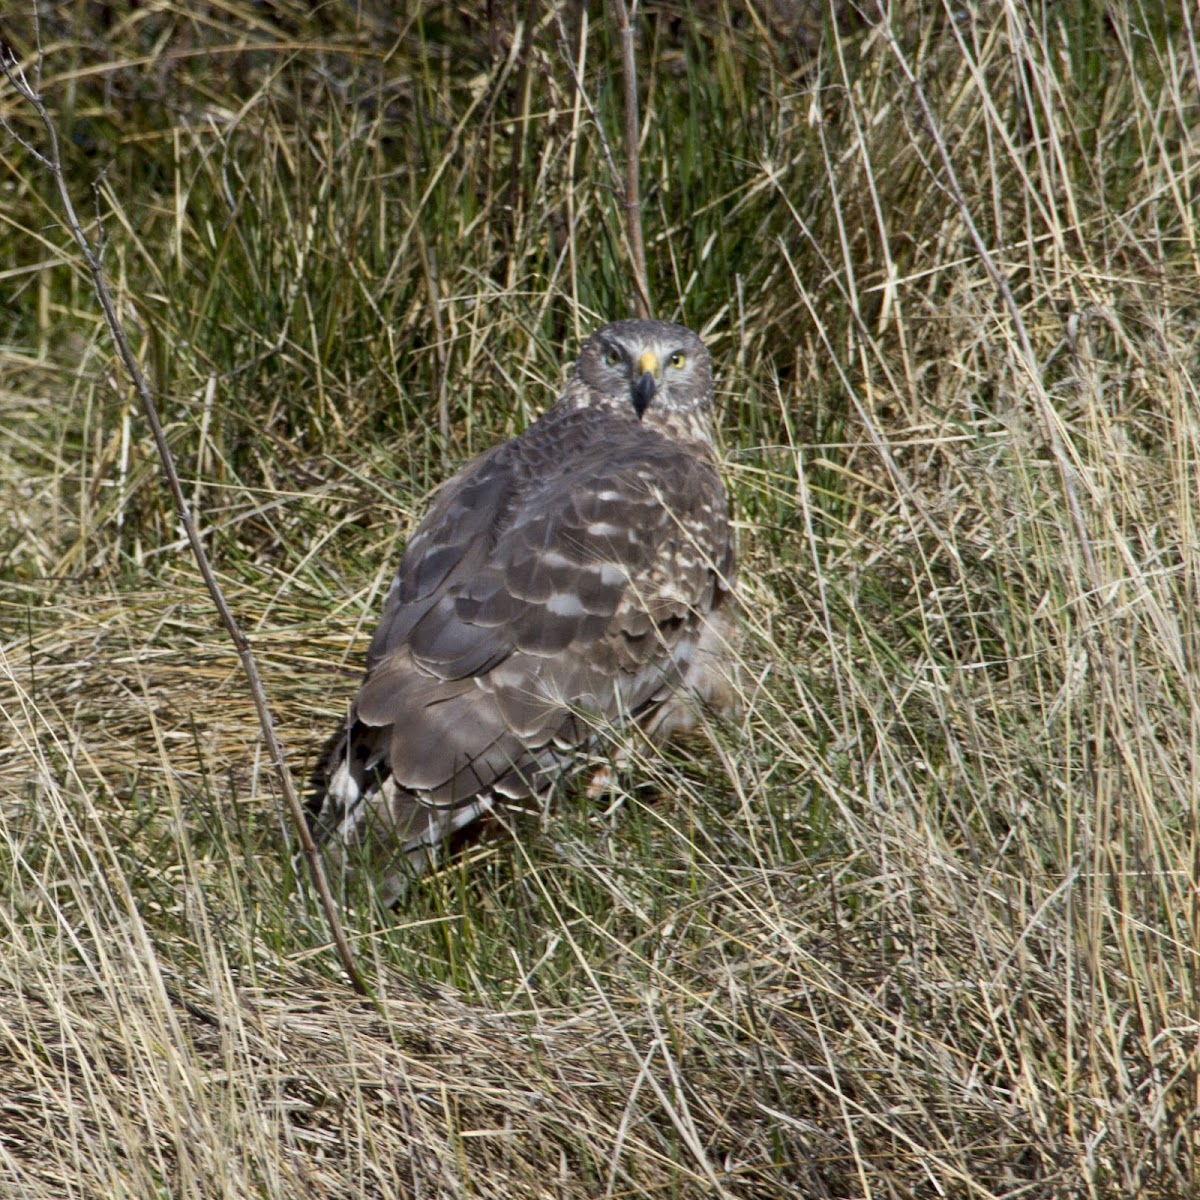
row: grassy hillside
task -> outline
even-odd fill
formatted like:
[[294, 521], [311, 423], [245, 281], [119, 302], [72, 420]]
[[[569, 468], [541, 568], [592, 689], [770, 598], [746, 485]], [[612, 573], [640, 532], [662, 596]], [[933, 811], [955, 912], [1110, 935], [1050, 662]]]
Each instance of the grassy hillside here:
[[[365, 888], [347, 897], [342, 918], [378, 1005], [350, 992], [303, 880], [242, 676], [182, 539], [150, 438], [35, 150], [45, 135], [9, 85], [0, 91], [0, 911], [0, 1192], [25, 1197], [930, 1197], [1193, 1196], [1200, 1152], [1200, 677], [1200, 97], [1200, 30], [1187, 5], [1007, 3], [865, 6], [702, 1], [642, 5], [638, 14], [644, 220], [656, 310], [704, 333], [719, 373], [719, 435], [740, 536], [745, 637], [743, 714], [660, 756], [615, 736], [636, 762], [602, 804], [577, 795], [488, 831], [386, 914]], [[3, 39], [39, 85], [61, 134], [72, 195], [90, 223], [222, 582], [253, 643], [297, 779], [347, 705], [396, 556], [434, 488], [471, 454], [518, 430], [552, 401], [584, 335], [632, 308], [619, 175], [624, 152], [618, 43], [607, 6], [386, 4], [76, 3], [3, 18]]]

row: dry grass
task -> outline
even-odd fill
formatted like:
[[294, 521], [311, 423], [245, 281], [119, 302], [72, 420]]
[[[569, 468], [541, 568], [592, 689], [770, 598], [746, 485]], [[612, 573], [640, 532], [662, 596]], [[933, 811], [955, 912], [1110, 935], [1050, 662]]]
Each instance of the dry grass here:
[[[651, 280], [660, 311], [705, 330], [720, 372], [722, 438], [741, 531], [747, 679], [744, 718], [634, 769], [605, 808], [574, 798], [472, 844], [390, 915], [352, 894], [344, 917], [378, 1007], [350, 994], [302, 887], [236, 663], [184, 552], [151, 449], [37, 165], [15, 139], [0, 140], [0, 273], [9, 296], [0, 323], [0, 1191], [23, 1196], [1192, 1196], [1200, 1170], [1200, 822], [1198, 709], [1200, 269], [1197, 27], [1187, 13], [1119, 3], [981, 5], [804, 23], [805, 5], [649, 5], [641, 17], [644, 194]], [[451, 5], [375, 8], [156, 4], [120, 11], [81, 4], [42, 29], [45, 96], [64, 134], [80, 208], [104, 218], [107, 260], [223, 582], [253, 641], [298, 773], [353, 690], [364, 640], [404, 535], [447, 470], [545, 407], [582, 332], [629, 309], [627, 259], [602, 128], [619, 162], [618, 45], [605, 20], [537, 5], [527, 41], [507, 8], [489, 28]], [[7, 91], [0, 111], [22, 137], [36, 129]], [[31, 54], [32, 29], [17, 21], [5, 36]]]

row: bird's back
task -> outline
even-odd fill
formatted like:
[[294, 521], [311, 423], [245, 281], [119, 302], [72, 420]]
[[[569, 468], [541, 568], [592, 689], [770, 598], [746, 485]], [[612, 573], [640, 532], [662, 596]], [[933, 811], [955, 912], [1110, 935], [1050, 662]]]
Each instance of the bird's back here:
[[542, 793], [593, 740], [602, 723], [631, 716], [652, 733], [667, 734], [681, 722], [666, 715], [681, 688], [689, 686], [710, 699], [714, 690], [690, 674], [716, 660], [715, 642], [727, 636], [725, 609], [734, 563], [727, 504], [704, 422], [698, 439], [641, 421], [630, 405], [581, 403], [569, 386], [562, 399], [523, 434], [480, 455], [445, 485], [408, 542], [368, 655], [368, 672], [347, 723], [332, 742], [315, 778], [314, 829], [319, 840], [390, 847], [403, 864], [418, 865], [448, 832], [500, 802]]

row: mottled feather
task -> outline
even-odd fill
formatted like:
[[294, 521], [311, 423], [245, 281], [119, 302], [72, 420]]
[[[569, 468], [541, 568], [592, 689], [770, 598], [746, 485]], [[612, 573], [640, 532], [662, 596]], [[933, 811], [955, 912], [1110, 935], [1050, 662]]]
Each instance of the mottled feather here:
[[711, 437], [712, 380], [707, 351], [692, 332], [669, 323], [629, 321], [606, 326], [587, 342], [561, 399], [521, 435], [480, 455], [444, 486], [409, 541], [368, 653], [367, 674], [344, 728], [335, 736], [315, 776], [311, 826], [330, 859], [343, 862], [346, 845], [369, 846], [390, 894], [434, 853], [444, 836], [497, 804], [543, 792], [594, 741], [596, 724], [633, 718], [658, 739], [690, 724], [695, 704], [729, 705], [726, 656], [733, 626], [728, 601], [734, 570], [734, 549]]

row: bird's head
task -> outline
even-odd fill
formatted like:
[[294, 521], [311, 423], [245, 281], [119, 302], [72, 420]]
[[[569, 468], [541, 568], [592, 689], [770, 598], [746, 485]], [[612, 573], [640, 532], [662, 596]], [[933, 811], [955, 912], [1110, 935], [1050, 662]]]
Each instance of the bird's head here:
[[700, 420], [707, 422], [712, 403], [713, 387], [710, 355], [697, 335], [682, 325], [652, 320], [624, 320], [605, 325], [585, 343], [576, 366], [575, 377], [587, 387], [589, 403], [628, 406], [639, 419], [653, 425], [692, 424]]

